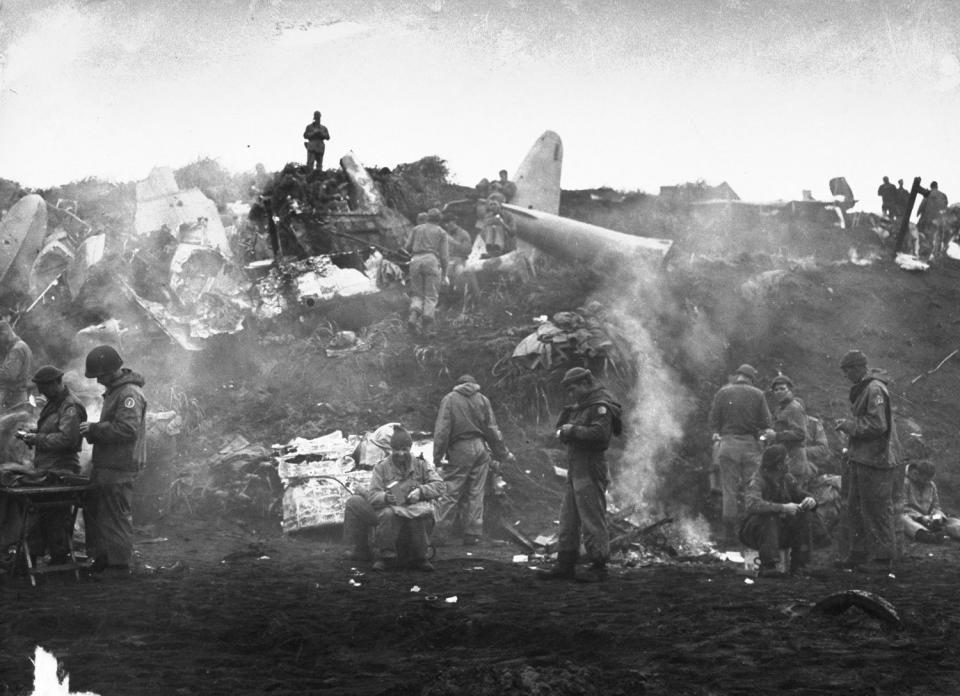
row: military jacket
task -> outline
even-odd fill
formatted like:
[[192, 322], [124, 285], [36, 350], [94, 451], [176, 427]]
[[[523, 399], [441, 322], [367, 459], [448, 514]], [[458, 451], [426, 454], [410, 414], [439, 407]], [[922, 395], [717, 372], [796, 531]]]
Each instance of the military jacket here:
[[79, 428], [80, 423], [86, 421], [87, 415], [83, 404], [67, 389], [63, 394], [47, 403], [41, 412], [38, 420], [36, 437], [34, 445], [35, 451], [34, 465], [40, 471], [55, 469], [69, 471], [75, 473], [79, 473], [79, 461], [78, 454], [81, 448], [82, 440]]

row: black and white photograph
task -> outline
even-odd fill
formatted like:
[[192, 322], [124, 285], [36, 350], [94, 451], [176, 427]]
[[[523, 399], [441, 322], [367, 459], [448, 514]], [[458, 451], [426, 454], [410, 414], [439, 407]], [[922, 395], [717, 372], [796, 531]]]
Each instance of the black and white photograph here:
[[960, 11], [945, 0], [0, 0], [0, 696], [232, 695], [503, 696], [948, 695], [960, 681], [960, 428], [960, 62]]

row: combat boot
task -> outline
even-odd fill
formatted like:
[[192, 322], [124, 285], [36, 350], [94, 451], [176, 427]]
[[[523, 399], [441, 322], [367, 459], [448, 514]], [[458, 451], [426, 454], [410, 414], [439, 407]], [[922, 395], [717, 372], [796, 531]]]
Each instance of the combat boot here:
[[606, 563], [601, 561], [594, 561], [581, 575], [576, 578], [577, 582], [586, 583], [604, 582], [608, 577]]
[[558, 553], [557, 563], [550, 571], [540, 574], [538, 577], [544, 580], [566, 580], [570, 581], [575, 580], [575, 568], [577, 557], [576, 552], [562, 551]]
[[757, 576], [759, 578], [784, 578], [785, 574], [777, 567], [776, 563], [762, 563], [759, 569]]

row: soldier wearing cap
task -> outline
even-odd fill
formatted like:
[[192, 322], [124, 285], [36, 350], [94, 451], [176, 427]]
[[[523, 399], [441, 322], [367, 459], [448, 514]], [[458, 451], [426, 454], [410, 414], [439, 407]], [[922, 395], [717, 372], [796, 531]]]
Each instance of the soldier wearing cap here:
[[605, 452], [613, 435], [620, 435], [622, 431], [622, 407], [604, 386], [595, 380], [591, 371], [580, 366], [567, 370], [561, 382], [568, 395], [575, 403], [564, 408], [556, 424], [556, 436], [568, 449], [567, 483], [561, 507], [557, 565], [546, 577], [550, 579], [574, 579], [582, 537], [591, 566], [585, 580], [603, 580], [606, 576], [606, 565], [609, 555], [609, 536], [606, 517], [606, 491], [609, 481]]
[[791, 548], [789, 572], [799, 575], [810, 560], [811, 530], [808, 511], [816, 508], [816, 500], [798, 484], [796, 480], [787, 470], [787, 451], [783, 445], [775, 444], [764, 450], [760, 468], [751, 478], [745, 493], [746, 518], [739, 532], [741, 542], [746, 546], [759, 551], [760, 566], [759, 577], [775, 577], [779, 575], [776, 567], [780, 549]]
[[27, 401], [29, 397], [29, 383], [33, 358], [31, 349], [15, 332], [9, 322], [0, 320], [0, 357], [0, 391], [0, 409], [12, 407]]
[[391, 452], [374, 465], [369, 490], [350, 497], [345, 503], [344, 539], [353, 546], [346, 557], [351, 560], [368, 560], [372, 555], [369, 545], [371, 528], [377, 557], [372, 570], [383, 571], [396, 568], [399, 561], [401, 540], [405, 541], [408, 558], [404, 559], [414, 570], [429, 571], [435, 570], [427, 558], [430, 534], [434, 525], [434, 501], [443, 494], [445, 485], [434, 466], [421, 457], [411, 457], [412, 437], [400, 424], [394, 426], [390, 441]]
[[804, 404], [793, 395], [794, 384], [789, 376], [780, 373], [771, 382], [771, 389], [777, 402], [776, 411], [773, 415], [773, 428], [776, 433], [772, 441], [785, 446], [787, 454], [786, 460], [788, 471], [801, 486], [807, 485], [809, 481], [817, 475], [817, 467], [807, 460], [805, 449], [807, 437], [807, 419]]
[[[45, 365], [37, 370], [32, 379], [41, 395], [46, 398], [46, 403], [39, 416], [36, 429], [23, 436], [23, 441], [35, 449], [34, 467], [39, 471], [52, 471], [78, 475], [80, 471], [78, 455], [82, 444], [80, 424], [86, 420], [86, 411], [83, 405], [63, 382], [63, 371], [51, 365]], [[67, 563], [69, 549], [68, 541], [72, 532], [72, 515], [68, 507], [49, 507], [40, 510], [30, 545], [32, 554], [41, 555], [45, 552], [50, 553], [51, 565]]]
[[742, 364], [735, 372], [730, 383], [721, 388], [714, 397], [709, 414], [709, 424], [714, 440], [719, 441], [717, 460], [720, 472], [722, 495], [722, 519], [726, 543], [738, 544], [737, 533], [738, 519], [742, 518], [742, 498], [744, 487], [760, 466], [761, 438], [767, 439], [774, 436], [770, 411], [762, 391], [754, 385], [758, 376], [755, 368], [748, 364]]
[[896, 555], [894, 528], [894, 502], [901, 488], [903, 473], [899, 470], [895, 452], [896, 442], [889, 391], [885, 381], [868, 370], [866, 357], [860, 350], [850, 350], [843, 357], [839, 365], [845, 376], [852, 384], [850, 391], [851, 417], [835, 421], [835, 428], [848, 436], [847, 465], [845, 475], [846, 500], [845, 504], [850, 540], [849, 556], [841, 562], [845, 567], [861, 567], [870, 560], [876, 569], [887, 570]]
[[91, 483], [95, 486], [88, 494], [84, 514], [86, 526], [88, 555], [94, 558], [94, 572], [110, 568], [129, 569], [132, 553], [133, 523], [132, 516], [133, 484], [146, 459], [145, 416], [147, 405], [142, 389], [144, 382], [143, 376], [123, 366], [122, 358], [112, 346], [102, 345], [94, 348], [87, 354], [85, 376], [96, 380], [106, 388], [99, 423], [81, 422], [80, 431], [93, 446]]
[[426, 212], [427, 221], [414, 227], [405, 246], [411, 257], [409, 272], [411, 302], [409, 311], [408, 324], [413, 333], [429, 331], [433, 322], [441, 282], [446, 277], [449, 260], [449, 244], [448, 235], [439, 224], [442, 220], [442, 214], [439, 209], [432, 208]]
[[463, 507], [464, 523], [463, 545], [475, 545], [482, 534], [486, 479], [492, 463], [490, 449], [498, 461], [513, 461], [514, 457], [507, 448], [493, 412], [490, 400], [480, 391], [480, 387], [473, 375], [465, 374], [458, 378], [456, 385], [441, 401], [435, 423], [433, 461], [438, 467], [445, 456], [448, 462], [441, 473], [447, 487], [436, 508], [437, 527], [435, 544], [443, 544], [451, 534], [458, 509]]

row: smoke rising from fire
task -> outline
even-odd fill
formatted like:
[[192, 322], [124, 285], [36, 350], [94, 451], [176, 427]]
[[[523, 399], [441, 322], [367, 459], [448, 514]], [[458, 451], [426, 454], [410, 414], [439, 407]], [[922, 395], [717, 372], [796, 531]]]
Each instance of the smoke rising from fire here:
[[623, 453], [619, 474], [614, 482], [613, 495], [623, 506], [635, 506], [641, 517], [651, 517], [662, 506], [656, 495], [666, 468], [673, 459], [673, 451], [684, 435], [683, 426], [694, 406], [693, 397], [683, 385], [674, 369], [668, 364], [653, 332], [657, 309], [662, 306], [661, 288], [655, 275], [646, 275], [641, 272], [633, 276], [625, 287], [618, 287], [618, 299], [611, 308], [611, 314], [618, 322], [631, 343], [637, 363], [637, 375], [633, 393], [633, 403], [627, 410], [624, 418], [626, 447]]

